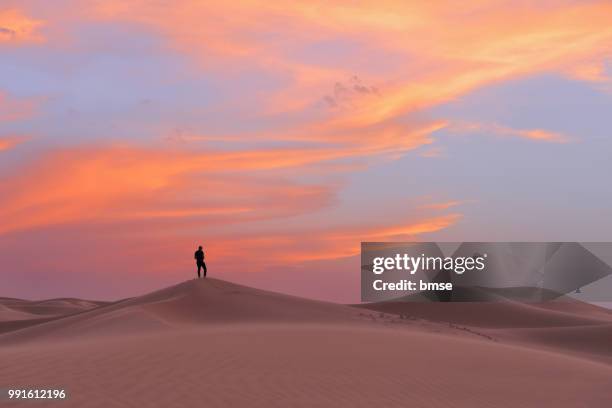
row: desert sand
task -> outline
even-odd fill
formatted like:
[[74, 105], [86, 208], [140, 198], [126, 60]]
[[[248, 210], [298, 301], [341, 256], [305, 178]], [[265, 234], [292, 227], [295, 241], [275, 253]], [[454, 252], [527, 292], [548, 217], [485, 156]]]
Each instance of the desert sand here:
[[509, 301], [486, 304], [392, 303], [349, 306], [297, 298], [209, 278], [189, 281], [147, 295], [110, 303], [62, 299], [45, 302], [32, 302], [1, 298], [0, 347], [0, 387], [52, 387], [65, 389], [70, 397], [66, 401], [2, 402], [5, 406], [112, 407], [529, 407], [608, 407], [612, 398], [611, 326], [612, 316], [608, 311], [578, 302], [550, 303], [538, 305]]

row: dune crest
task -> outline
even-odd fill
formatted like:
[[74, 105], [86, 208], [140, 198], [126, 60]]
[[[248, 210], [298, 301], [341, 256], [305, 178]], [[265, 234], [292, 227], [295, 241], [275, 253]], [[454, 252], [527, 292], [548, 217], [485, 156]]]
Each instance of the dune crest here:
[[306, 299], [248, 287], [212, 278], [191, 280], [141, 296], [101, 305], [92, 309], [78, 311], [64, 317], [34, 322], [38, 323], [0, 336], [0, 344], [30, 341], [41, 339], [55, 340], [72, 339], [77, 332], [78, 336], [136, 334], [148, 331], [163, 330], [170, 330], [177, 327], [192, 328], [204, 325], [216, 325], [246, 323], [250, 324], [268, 322], [294, 324], [313, 323], [317, 324], [348, 323], [363, 319], [360, 315], [360, 311], [348, 306]]

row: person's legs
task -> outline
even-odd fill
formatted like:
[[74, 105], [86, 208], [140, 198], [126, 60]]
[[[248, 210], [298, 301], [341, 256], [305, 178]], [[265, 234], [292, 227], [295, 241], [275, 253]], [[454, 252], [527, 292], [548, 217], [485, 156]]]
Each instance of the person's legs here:
[[201, 266], [198, 262], [197, 267], [198, 278], [202, 277], [200, 275]]
[[203, 276], [206, 277], [207, 272], [207, 268], [205, 263], [204, 261], [202, 265], [203, 269]]

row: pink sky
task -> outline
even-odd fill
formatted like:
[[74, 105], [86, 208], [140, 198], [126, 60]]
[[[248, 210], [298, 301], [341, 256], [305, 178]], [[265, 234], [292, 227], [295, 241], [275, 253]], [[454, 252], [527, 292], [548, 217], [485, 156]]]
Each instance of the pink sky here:
[[[604, 1], [547, 1], [534, 4], [507, 1], [433, 2], [296, 2], [242, 1], [238, 2], [56, 1], [8, 0], [0, 5], [0, 240], [2, 296], [114, 298], [133, 295], [194, 276], [192, 254], [198, 244], [204, 245], [212, 275], [310, 297], [349, 302], [358, 300], [358, 256], [360, 241], [443, 239], [606, 239], [610, 197], [599, 189], [596, 176], [611, 168], [598, 156], [602, 151], [603, 112], [611, 105], [609, 65], [612, 52], [612, 4]], [[563, 192], [552, 169], [571, 161], [563, 180], [580, 188], [586, 204], [572, 205], [557, 199]], [[574, 234], [560, 235], [556, 224], [589, 213]], [[520, 179], [492, 180], [491, 165], [502, 175], [527, 174]], [[529, 180], [555, 190], [536, 197]], [[518, 212], [531, 215], [523, 226], [511, 218]], [[503, 161], [510, 152], [521, 160]]]

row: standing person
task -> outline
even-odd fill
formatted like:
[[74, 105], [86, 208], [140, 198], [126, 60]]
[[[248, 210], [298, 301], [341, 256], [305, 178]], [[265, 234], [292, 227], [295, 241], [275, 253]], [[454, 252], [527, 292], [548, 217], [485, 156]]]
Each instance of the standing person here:
[[203, 246], [199, 246], [197, 251], [195, 252], [194, 257], [196, 261], [197, 268], [198, 278], [200, 278], [200, 270], [203, 269], [203, 276], [206, 277], [207, 271], [206, 265], [204, 261], [204, 253], [202, 247]]

